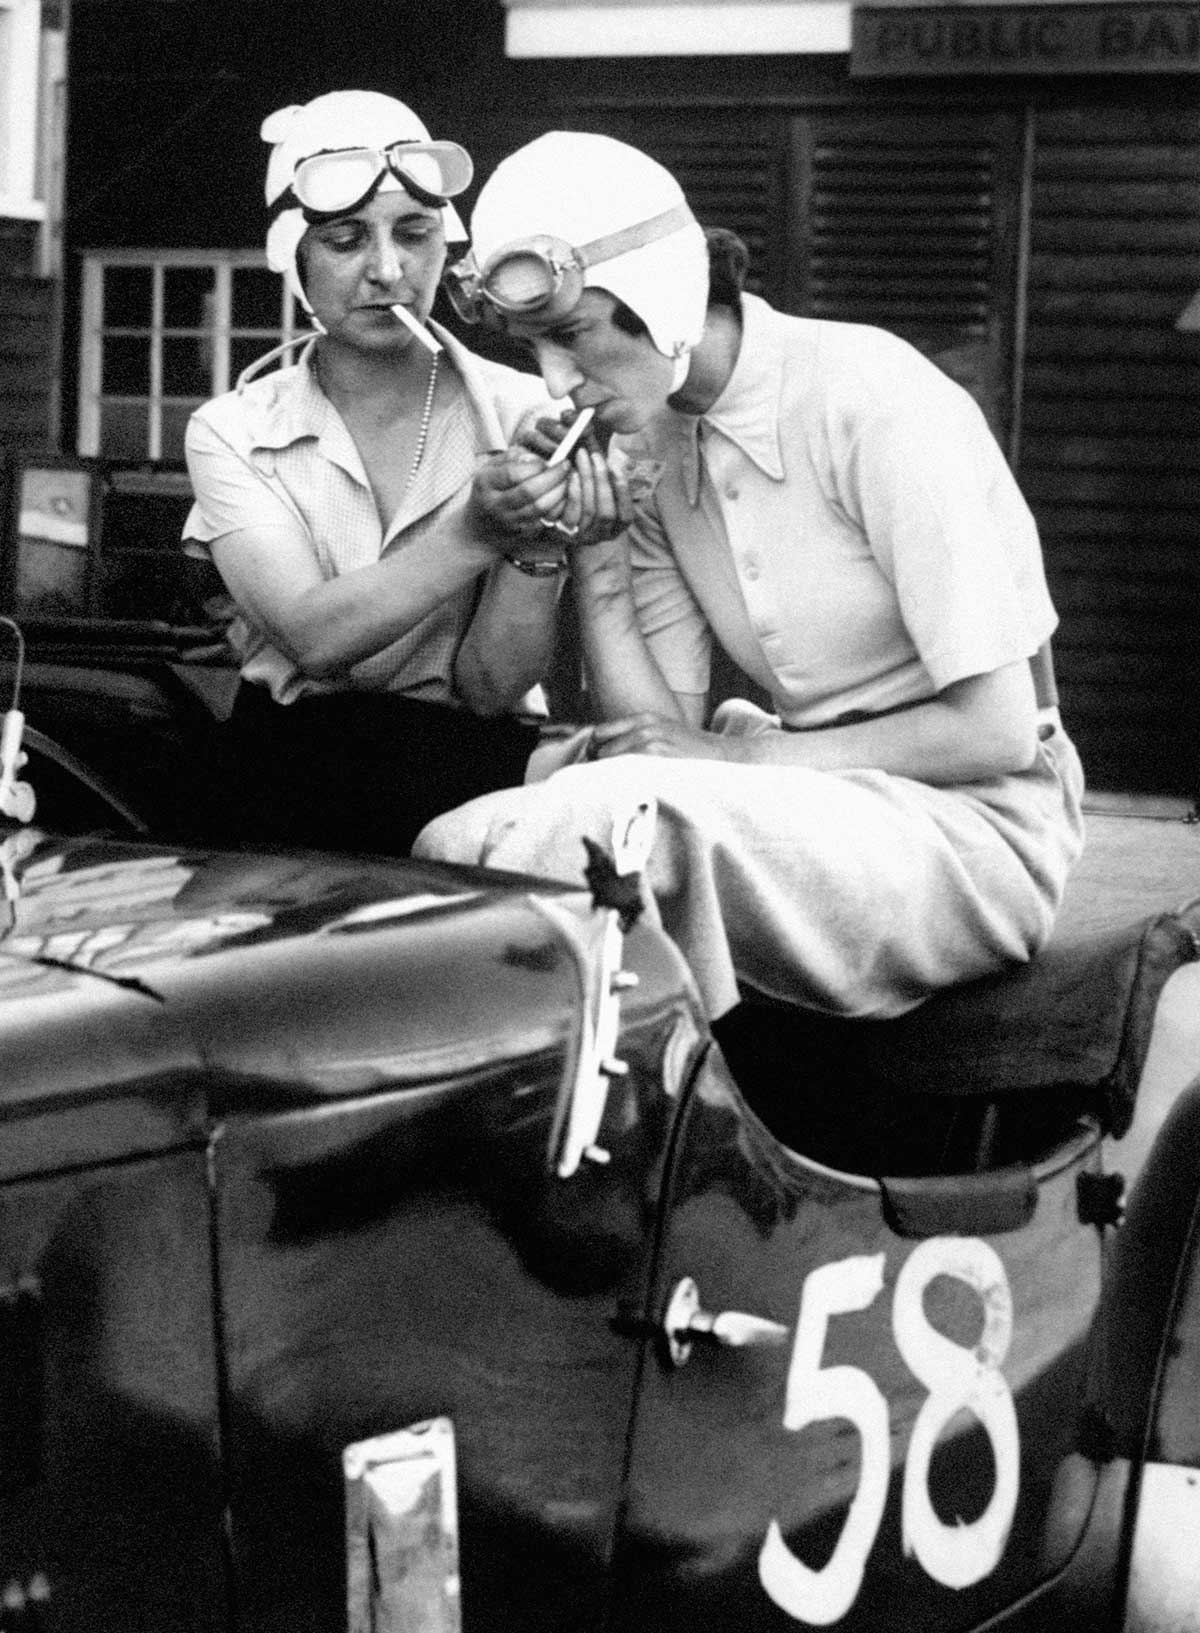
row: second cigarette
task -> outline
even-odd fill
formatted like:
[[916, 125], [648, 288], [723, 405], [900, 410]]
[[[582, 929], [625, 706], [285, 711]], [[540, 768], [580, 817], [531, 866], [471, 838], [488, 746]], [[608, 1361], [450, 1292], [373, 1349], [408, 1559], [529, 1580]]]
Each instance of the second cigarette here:
[[549, 458], [547, 463], [554, 466], [566, 459], [587, 429], [594, 415], [594, 408], [588, 407], [581, 411]]

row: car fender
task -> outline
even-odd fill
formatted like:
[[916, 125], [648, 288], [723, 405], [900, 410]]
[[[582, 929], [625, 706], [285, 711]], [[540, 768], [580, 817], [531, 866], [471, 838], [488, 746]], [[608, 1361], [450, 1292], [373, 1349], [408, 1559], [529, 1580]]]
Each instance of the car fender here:
[[1200, 1519], [1200, 1080], [1198, 1076], [1176, 1100], [1132, 1189], [1126, 1219], [1114, 1242], [1100, 1349], [1103, 1403], [1116, 1457], [1128, 1459], [1133, 1467], [1128, 1515], [1126, 1633], [1144, 1633], [1168, 1627], [1175, 1633], [1200, 1630], [1200, 1566], [1194, 1549], [1181, 1546], [1180, 1536], [1195, 1535]]

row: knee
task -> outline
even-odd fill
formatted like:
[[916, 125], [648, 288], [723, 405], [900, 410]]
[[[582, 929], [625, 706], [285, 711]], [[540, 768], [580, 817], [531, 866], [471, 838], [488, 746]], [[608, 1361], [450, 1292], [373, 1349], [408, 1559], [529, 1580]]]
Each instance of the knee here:
[[474, 809], [487, 803], [486, 798], [437, 816], [421, 830], [413, 843], [411, 854], [420, 859], [479, 864], [484, 860], [490, 822], [483, 812]]

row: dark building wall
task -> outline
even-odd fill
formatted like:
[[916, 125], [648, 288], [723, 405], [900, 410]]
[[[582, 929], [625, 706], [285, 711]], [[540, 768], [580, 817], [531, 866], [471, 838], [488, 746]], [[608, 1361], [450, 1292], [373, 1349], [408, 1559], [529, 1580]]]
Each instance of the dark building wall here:
[[257, 133], [266, 113], [337, 87], [380, 89], [409, 101], [451, 136], [467, 135], [503, 61], [503, 12], [497, 0], [431, 0], [424, 5], [358, 0], [353, 4], [310, 4], [287, 0], [72, 0], [69, 43], [68, 231], [72, 245], [218, 245], [259, 243], [263, 233], [262, 188], [266, 150]]
[[1065, 705], [1082, 726], [1091, 774], [1101, 785], [1200, 789], [1200, 333], [1179, 333], [1174, 321], [1200, 283], [1200, 116], [1191, 97], [1126, 87], [1122, 95], [1037, 110], [1032, 165], [1019, 476], [1038, 521], [1062, 628], [1055, 646]]
[[53, 329], [53, 286], [49, 280], [36, 275], [38, 223], [0, 218], [0, 447], [46, 446], [50, 435]]

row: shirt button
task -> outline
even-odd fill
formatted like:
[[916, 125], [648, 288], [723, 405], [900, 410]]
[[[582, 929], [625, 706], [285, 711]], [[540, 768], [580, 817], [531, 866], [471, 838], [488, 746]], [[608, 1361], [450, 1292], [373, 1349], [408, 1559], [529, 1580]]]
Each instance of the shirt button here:
[[739, 496], [739, 489], [735, 483], [730, 483], [725, 486], [724, 491], [726, 497], [731, 500], [736, 500]]
[[757, 580], [760, 570], [757, 560], [752, 557], [747, 557], [743, 563], [743, 570], [746, 577], [751, 580]]

